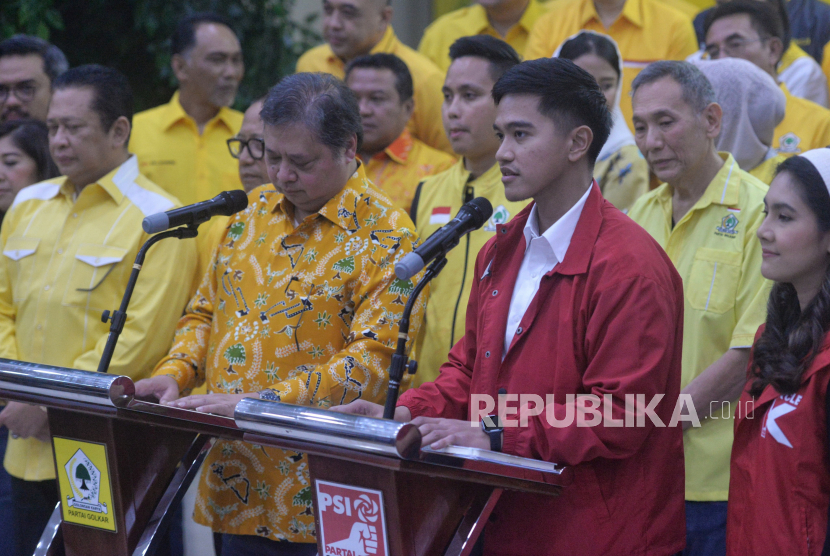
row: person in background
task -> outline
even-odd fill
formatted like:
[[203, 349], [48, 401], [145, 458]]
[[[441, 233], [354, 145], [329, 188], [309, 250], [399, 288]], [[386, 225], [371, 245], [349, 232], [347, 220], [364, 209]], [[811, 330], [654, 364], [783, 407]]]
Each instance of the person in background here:
[[16, 119], [30, 118], [45, 121], [50, 98], [52, 82], [56, 77], [67, 70], [69, 65], [65, 56], [59, 48], [38, 37], [20, 34], [0, 41], [0, 122]]
[[415, 107], [408, 127], [414, 136], [430, 146], [452, 154], [450, 145], [440, 123], [442, 71], [426, 57], [405, 45], [397, 38], [391, 25], [392, 11], [390, 0], [322, 0], [323, 10], [323, 32], [326, 43], [313, 48], [302, 55], [297, 63], [296, 72], [322, 72], [331, 74], [340, 79], [344, 78], [346, 64], [359, 56], [378, 53], [388, 53], [396, 55], [405, 62], [413, 78]]
[[[547, 12], [541, 16], [530, 35], [524, 55], [527, 60], [552, 56], [555, 51], [565, 40], [584, 29], [608, 35], [617, 43], [623, 59], [622, 98], [630, 99], [631, 83], [635, 76], [650, 62], [660, 60], [682, 60], [699, 49], [689, 16], [659, 0], [556, 0]], [[632, 113], [630, 103], [625, 101], [621, 107], [624, 118], [630, 129]]]
[[136, 114], [129, 148], [138, 158], [141, 172], [186, 205], [210, 199], [223, 191], [242, 188], [238, 175], [237, 166], [227, 150], [226, 140], [237, 134], [244, 116], [231, 108], [244, 72], [243, 57], [239, 41], [226, 18], [210, 13], [196, 13], [180, 20], [171, 39], [171, 66], [180, 86], [169, 103]]
[[767, 184], [771, 182], [778, 166], [785, 158], [771, 147], [775, 129], [784, 117], [786, 101], [784, 94], [772, 78], [752, 63], [735, 57], [717, 60], [701, 60], [694, 63], [707, 78], [715, 90], [717, 101], [722, 109], [721, 131], [716, 141], [716, 149], [733, 155], [740, 168]]
[[481, 0], [471, 5], [443, 15], [431, 23], [424, 32], [418, 47], [419, 52], [430, 59], [445, 73], [449, 67], [451, 60], [448, 55], [449, 47], [460, 37], [486, 34], [505, 41], [519, 53], [524, 53], [529, 35], [537, 20], [548, 8], [538, 0]]
[[762, 275], [775, 283], [769, 296], [767, 319], [756, 335], [740, 407], [749, 409], [736, 416], [734, 445], [731, 456], [731, 476], [727, 522], [727, 553], [731, 556], [785, 554], [795, 556], [828, 554], [830, 540], [827, 536], [830, 495], [830, 444], [828, 440], [830, 413], [830, 259], [830, 149], [821, 148], [787, 159], [781, 166], [764, 200], [766, 216], [757, 232], [763, 252]]
[[[710, 59], [715, 60], [724, 57], [737, 57], [751, 62], [777, 80], [777, 67], [785, 47], [786, 32], [777, 10], [765, 2], [736, 0], [724, 3], [716, 7], [707, 20], [705, 30], [705, 49]], [[784, 83], [779, 84], [786, 97], [785, 117], [776, 128], [772, 145], [777, 153], [788, 156], [830, 144], [830, 111], [812, 102], [792, 95]]]
[[456, 162], [455, 158], [424, 143], [411, 135], [406, 128], [414, 107], [412, 77], [405, 63], [394, 54], [378, 53], [355, 58], [346, 67], [345, 81], [357, 98], [364, 133], [362, 146], [359, 155], [364, 164], [367, 177], [378, 187], [386, 193], [397, 207], [409, 212], [416, 188], [423, 178], [446, 170]]
[[448, 253], [446, 267], [430, 284], [430, 296], [423, 335], [416, 344], [416, 357], [419, 365], [415, 380], [416, 384], [434, 380], [452, 347], [464, 334], [468, 299], [474, 284], [474, 262], [479, 251], [495, 234], [498, 225], [506, 223], [526, 206], [527, 200], [511, 201], [506, 198], [500, 170], [495, 158], [499, 142], [493, 131], [495, 107], [491, 94], [494, 84], [506, 71], [520, 62], [519, 54], [505, 42], [487, 35], [459, 38], [450, 48], [451, 64], [444, 83], [443, 123], [455, 151], [461, 158], [452, 168], [420, 183], [410, 213], [421, 237], [427, 238], [452, 218], [464, 204], [477, 197], [486, 197], [494, 208], [493, 215], [484, 226], [466, 235], [459, 246]]
[[[109, 332], [109, 324], [100, 321], [101, 311], [119, 306], [138, 250], [149, 237], [140, 226], [146, 216], [180, 206], [177, 200], [139, 174], [137, 159], [126, 150], [131, 127], [133, 96], [126, 77], [113, 69], [88, 64], [71, 69], [55, 79], [47, 119], [50, 153], [63, 176], [25, 187], [17, 195], [0, 228], [0, 357], [90, 371], [97, 370]], [[132, 297], [128, 318], [113, 355], [108, 371], [138, 379], [147, 375], [172, 342], [175, 324], [186, 301], [196, 261], [195, 242], [165, 241], [150, 251]], [[31, 555], [59, 497], [46, 413], [37, 406], [11, 401], [0, 415], [0, 424], [7, 426], [11, 434], [3, 464], [12, 477], [14, 523], [20, 538], [19, 555]]]
[[763, 322], [768, 287], [760, 273], [761, 251], [755, 232], [763, 219], [762, 200], [768, 186], [741, 169], [731, 154], [718, 152], [714, 144], [721, 130], [722, 113], [713, 88], [701, 71], [688, 62], [664, 61], [648, 65], [633, 82], [635, 141], [662, 185], [638, 199], [628, 214], [663, 247], [683, 279], [684, 302], [681, 393], [689, 396], [702, 426], [683, 423], [686, 481], [686, 556], [724, 555], [725, 548], [726, 516], [733, 413], [713, 413], [713, 409], [736, 401], [740, 396], [754, 331]]
[[605, 142], [594, 166], [594, 176], [604, 197], [625, 213], [638, 198], [649, 190], [649, 172], [647, 163], [638, 149], [620, 108], [622, 91], [622, 59], [615, 42], [609, 36], [589, 31], [582, 31], [563, 43], [553, 55], [572, 61], [578, 66], [587, 71], [596, 79], [612, 111], [613, 125], [609, 139]]

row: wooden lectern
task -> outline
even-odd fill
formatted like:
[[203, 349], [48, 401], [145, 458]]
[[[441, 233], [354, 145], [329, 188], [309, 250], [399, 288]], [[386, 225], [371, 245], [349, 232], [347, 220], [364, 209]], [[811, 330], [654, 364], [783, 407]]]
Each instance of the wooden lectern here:
[[420, 448], [420, 432], [413, 425], [336, 413], [320, 409], [247, 398], [238, 404], [234, 420], [135, 400], [135, 387], [130, 378], [0, 359], [0, 398], [37, 404], [48, 409], [61, 500], [36, 549], [36, 556], [84, 556], [89, 555], [140, 556], [153, 554], [173, 508], [191, 482], [215, 437], [235, 439], [308, 453], [320, 555], [432, 556], [469, 554], [501, 493], [507, 489], [554, 495], [571, 481], [571, 471], [554, 464], [480, 450], [453, 447], [439, 452]]

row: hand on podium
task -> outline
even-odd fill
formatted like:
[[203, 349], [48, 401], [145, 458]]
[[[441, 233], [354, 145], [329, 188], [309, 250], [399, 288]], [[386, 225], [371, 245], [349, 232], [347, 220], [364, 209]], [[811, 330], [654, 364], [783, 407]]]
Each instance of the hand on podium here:
[[166, 405], [175, 400], [179, 397], [179, 388], [177, 382], [171, 376], [163, 375], [141, 380], [135, 383], [136, 393], [136, 397], [141, 398], [148, 398], [153, 397], [157, 399], [161, 405]]
[[50, 442], [51, 438], [48, 423], [47, 412], [43, 410], [38, 406], [19, 402], [11, 402], [7, 404], [0, 415], [0, 426], [5, 425], [11, 433], [13, 438], [28, 438], [33, 437], [42, 442]]
[[[384, 406], [376, 404], [363, 400], [356, 400], [355, 402], [340, 406], [334, 406], [329, 409], [333, 411], [375, 418], [383, 418]], [[394, 420], [405, 423], [411, 421], [411, 414], [408, 408], [400, 406], [395, 409]]]

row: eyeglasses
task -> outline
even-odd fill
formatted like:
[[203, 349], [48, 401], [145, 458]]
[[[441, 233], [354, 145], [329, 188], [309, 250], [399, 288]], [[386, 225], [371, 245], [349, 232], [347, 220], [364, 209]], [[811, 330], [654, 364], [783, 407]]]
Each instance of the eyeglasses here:
[[28, 102], [33, 99], [37, 91], [37, 87], [31, 82], [16, 83], [12, 88], [6, 85], [0, 85], [0, 104], [4, 104], [8, 100], [10, 93], [13, 93], [16, 98], [21, 102]]
[[716, 44], [707, 45], [705, 51], [708, 57], [714, 60], [719, 59], [722, 55], [726, 57], [737, 57], [742, 54], [747, 45], [758, 42], [763, 42], [769, 39], [769, 37], [763, 37], [765, 38], [751, 39], [733, 39], [729, 40], [721, 47]]
[[253, 138], [246, 140], [235, 138], [227, 139], [227, 143], [231, 156], [237, 159], [241, 156], [243, 149], [247, 148], [249, 155], [256, 160], [262, 159], [264, 155], [264, 140], [259, 138]]

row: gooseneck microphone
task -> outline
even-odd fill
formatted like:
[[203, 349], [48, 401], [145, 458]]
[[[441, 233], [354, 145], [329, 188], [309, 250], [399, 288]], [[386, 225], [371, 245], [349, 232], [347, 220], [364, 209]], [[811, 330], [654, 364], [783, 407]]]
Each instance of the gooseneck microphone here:
[[423, 244], [407, 255], [395, 265], [395, 275], [402, 280], [407, 280], [419, 272], [427, 264], [434, 259], [444, 254], [457, 245], [462, 237], [468, 233], [481, 227], [489, 219], [493, 212], [492, 204], [485, 197], [477, 197], [461, 207], [455, 217], [448, 223], [440, 228], [427, 239]]
[[161, 212], [145, 217], [142, 222], [142, 229], [149, 234], [153, 234], [181, 226], [187, 225], [195, 227], [209, 220], [214, 216], [219, 215], [230, 216], [246, 208], [248, 204], [247, 194], [241, 190], [224, 191], [212, 199], [165, 212]]

